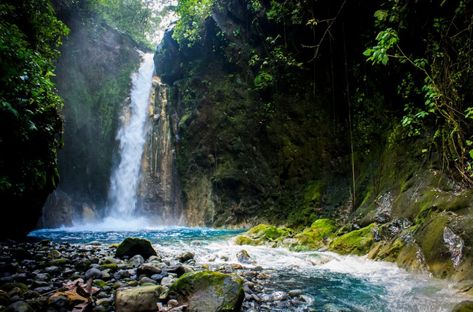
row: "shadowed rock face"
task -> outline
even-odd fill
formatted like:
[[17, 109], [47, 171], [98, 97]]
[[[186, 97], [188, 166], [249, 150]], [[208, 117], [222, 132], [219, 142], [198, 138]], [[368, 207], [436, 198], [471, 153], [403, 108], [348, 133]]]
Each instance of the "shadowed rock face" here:
[[140, 61], [137, 44], [127, 36], [111, 28], [97, 17], [80, 9], [58, 6], [58, 13], [71, 30], [70, 35], [65, 39], [58, 62], [55, 80], [60, 95], [64, 100], [63, 116], [64, 120], [64, 145], [58, 156], [60, 180], [57, 193], [53, 194], [46, 204], [40, 226], [51, 227], [70, 224], [73, 219], [80, 219], [85, 216], [89, 220], [103, 214], [98, 207], [103, 207], [107, 197], [108, 187], [117, 143], [115, 138], [122, 106], [129, 100], [130, 74], [135, 71]]

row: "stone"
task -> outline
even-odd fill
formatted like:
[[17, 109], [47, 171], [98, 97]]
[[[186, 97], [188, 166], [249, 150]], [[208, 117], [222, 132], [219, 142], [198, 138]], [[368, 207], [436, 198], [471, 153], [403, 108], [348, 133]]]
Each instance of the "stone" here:
[[145, 274], [143, 275], [150, 276], [156, 274], [158, 274], [162, 272], [162, 270], [161, 266], [150, 263], [145, 263], [138, 267], [137, 272], [138, 275]]
[[157, 311], [157, 303], [161, 294], [164, 290], [162, 286], [156, 285], [158, 286], [145, 286], [126, 289], [120, 289], [116, 292], [115, 307], [117, 312], [142, 312]]
[[458, 304], [453, 308], [452, 312], [473, 312], [473, 301], [464, 301]]
[[156, 284], [156, 281], [150, 278], [145, 276], [146, 277], [142, 277], [140, 280], [140, 284]]
[[136, 254], [138, 255], [134, 255], [130, 260], [130, 264], [131, 263], [133, 267], [137, 268], [145, 262], [143, 256], [139, 255], [141, 254]]
[[165, 269], [166, 272], [170, 273], [174, 273], [179, 277], [189, 272], [188, 268], [182, 265], [178, 265], [174, 266], [170, 266]]
[[288, 293], [289, 296], [293, 297], [297, 297], [303, 294], [302, 290], [298, 289], [293, 289], [295, 290], [290, 290]]
[[238, 252], [236, 256], [239, 262], [243, 263], [247, 263], [248, 264], [252, 262], [251, 258], [249, 254], [246, 250], [243, 249]]
[[91, 278], [94, 279], [102, 279], [103, 275], [102, 271], [96, 268], [92, 268], [88, 270], [87, 270], [85, 274], [85, 280], [87, 280]]
[[178, 260], [182, 263], [183, 263], [190, 260], [194, 259], [194, 254], [191, 252], [186, 252], [182, 254], [177, 257]]
[[138, 238], [126, 238], [117, 248], [115, 255], [118, 258], [132, 257], [135, 255], [141, 255], [145, 260], [152, 256], [156, 256], [157, 254], [149, 241], [144, 239]]
[[177, 300], [181, 303], [187, 302], [188, 306], [188, 311], [193, 312], [211, 312], [240, 311], [244, 297], [243, 284], [243, 280], [236, 276], [217, 272], [205, 271], [200, 272], [192, 272], [184, 275], [174, 282], [169, 289], [170, 296], [175, 296]]
[[30, 305], [23, 301], [18, 301], [9, 305], [4, 311], [5, 312], [34, 312], [33, 308]]

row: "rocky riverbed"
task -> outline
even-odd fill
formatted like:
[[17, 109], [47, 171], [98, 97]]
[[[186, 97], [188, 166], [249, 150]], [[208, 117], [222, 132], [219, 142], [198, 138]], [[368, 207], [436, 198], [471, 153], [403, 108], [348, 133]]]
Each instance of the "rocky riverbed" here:
[[[216, 311], [230, 311], [241, 306], [243, 311], [285, 311], [292, 310], [309, 311], [308, 304], [312, 300], [297, 289], [288, 292], [278, 291], [267, 293], [265, 286], [271, 278], [272, 271], [255, 265], [249, 254], [243, 249], [235, 255], [238, 261], [231, 261], [219, 258], [214, 265], [196, 263], [193, 252], [170, 253], [165, 250], [156, 250], [156, 254], [142, 256], [142, 249], [118, 255], [117, 246], [96, 242], [81, 244], [60, 243], [43, 240], [24, 242], [7, 241], [0, 243], [0, 310], [11, 311], [167, 311], [208, 311], [205, 304], [217, 307]], [[213, 283], [221, 283], [226, 285], [232, 280], [236, 281], [224, 295], [218, 293], [218, 289], [198, 294], [199, 290]], [[196, 289], [179, 289], [185, 287], [175, 282], [184, 275], [188, 277], [188, 283], [200, 283]], [[207, 276], [202, 283], [202, 276], [193, 277], [193, 271]], [[228, 300], [231, 307], [222, 306], [222, 301]], [[243, 292], [238, 294], [240, 286]]]

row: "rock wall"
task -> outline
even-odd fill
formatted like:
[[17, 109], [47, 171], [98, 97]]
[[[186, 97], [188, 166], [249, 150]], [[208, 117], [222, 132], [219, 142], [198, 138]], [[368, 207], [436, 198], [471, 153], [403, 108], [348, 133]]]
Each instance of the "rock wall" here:
[[174, 142], [175, 144], [173, 125], [175, 125], [175, 117], [170, 110], [168, 98], [168, 86], [162, 83], [159, 77], [154, 77], [153, 83], [154, 89], [151, 99], [149, 112], [150, 116], [149, 128], [142, 161], [140, 186], [138, 192], [138, 208], [143, 214], [157, 218], [156, 222], [160, 224], [183, 224], [181, 196], [181, 192], [176, 172]]
[[[240, 1], [225, 1], [221, 0], [203, 24], [198, 40], [189, 45], [184, 40], [180, 45], [171, 32], [167, 33], [155, 57], [158, 73], [171, 87], [171, 106], [178, 113], [176, 153], [183, 194], [185, 215], [191, 225], [245, 226], [261, 222], [291, 226], [290, 239], [296, 239], [296, 248], [312, 248], [326, 246], [340, 253], [369, 254], [370, 258], [394, 261], [407, 269], [428, 271], [438, 277], [451, 277], [471, 286], [473, 250], [471, 226], [473, 215], [473, 194], [470, 187], [445, 165], [442, 150], [432, 145], [432, 128], [413, 136], [401, 125], [405, 100], [396, 89], [405, 68], [378, 71], [367, 66], [361, 52], [372, 44], [365, 39], [378, 31], [371, 23], [376, 4], [334, 1], [318, 2], [324, 9], [316, 10], [318, 20], [333, 17], [341, 5], [342, 9], [330, 29], [331, 40], [317, 48], [317, 56], [306, 51], [308, 38], [319, 38], [323, 33], [311, 32], [296, 22], [282, 21], [269, 15], [280, 7], [260, 1], [261, 7], [255, 11]], [[329, 234], [320, 236], [318, 220], [332, 219]]]

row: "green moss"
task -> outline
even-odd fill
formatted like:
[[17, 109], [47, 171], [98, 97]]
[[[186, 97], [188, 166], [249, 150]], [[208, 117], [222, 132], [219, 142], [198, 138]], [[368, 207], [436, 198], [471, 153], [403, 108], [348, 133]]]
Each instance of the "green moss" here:
[[436, 213], [429, 215], [429, 216], [419, 229], [415, 235], [416, 241], [419, 242], [420, 247], [424, 255], [425, 259], [430, 271], [437, 277], [444, 278], [450, 275], [454, 269], [450, 258], [450, 254], [444, 242], [443, 236], [444, 230], [448, 223], [449, 219], [447, 213], [444, 212], [440, 213]]
[[[205, 271], [199, 272], [190, 272], [183, 275], [172, 284], [169, 289], [169, 294], [173, 294], [182, 300], [186, 300], [187, 297], [192, 297], [189, 308], [193, 312], [193, 305], [200, 305], [201, 310], [228, 312], [239, 310], [244, 297], [243, 284], [243, 280], [235, 275], [231, 275], [218, 272]], [[192, 295], [197, 293], [199, 295]]]
[[263, 241], [259, 240], [255, 240], [245, 235], [240, 235], [235, 238], [235, 244], [240, 245], [261, 245]]
[[307, 202], [320, 201], [324, 187], [324, 183], [320, 180], [316, 180], [311, 183], [307, 186], [305, 191], [304, 194], [304, 201]]
[[330, 219], [319, 219], [314, 221], [311, 226], [295, 236], [296, 239], [299, 246], [293, 248], [297, 250], [314, 249], [322, 247], [326, 244], [325, 240], [335, 232], [336, 228], [334, 221]]
[[473, 301], [464, 301], [458, 304], [453, 308], [452, 312], [473, 312]]
[[284, 227], [277, 227], [272, 225], [266, 224], [260, 224], [248, 230], [247, 235], [253, 238], [266, 240], [273, 241], [280, 240], [285, 238], [292, 234], [292, 229]]
[[115, 263], [104, 263], [106, 264], [102, 264], [101, 267], [103, 269], [109, 269], [113, 271], [116, 271], [118, 269], [118, 265]]
[[94, 285], [100, 288], [103, 288], [107, 286], [107, 282], [106, 282], [102, 280], [98, 279], [99, 280], [94, 280]]
[[393, 241], [383, 245], [379, 250], [374, 258], [374, 259], [379, 260], [381, 260], [393, 262], [397, 259], [402, 248], [404, 247], [405, 243], [400, 239], [396, 239]]
[[344, 254], [353, 254], [362, 255], [367, 254], [374, 241], [374, 236], [373, 231], [376, 225], [374, 224], [369, 225], [369, 226], [356, 230], [335, 238], [329, 245], [330, 249], [339, 253]]

